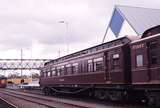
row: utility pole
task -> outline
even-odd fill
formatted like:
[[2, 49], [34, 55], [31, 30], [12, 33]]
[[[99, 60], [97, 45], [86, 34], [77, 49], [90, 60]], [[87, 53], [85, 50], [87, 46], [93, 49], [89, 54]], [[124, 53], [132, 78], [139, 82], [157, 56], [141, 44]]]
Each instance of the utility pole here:
[[66, 34], [65, 32], [66, 36], [66, 40], [67, 42], [66, 41], [67, 47], [67, 54], [69, 54], [69, 41], [68, 37], [69, 39], [68, 27], [69, 23], [66, 21], [59, 21], [59, 23], [65, 24], [66, 28]]
[[60, 59], [60, 53], [61, 53], [59, 48], [58, 52], [58, 56]]
[[22, 78], [22, 71], [23, 73], [22, 68], [22, 64], [23, 54], [23, 50], [21, 48], [21, 80]]

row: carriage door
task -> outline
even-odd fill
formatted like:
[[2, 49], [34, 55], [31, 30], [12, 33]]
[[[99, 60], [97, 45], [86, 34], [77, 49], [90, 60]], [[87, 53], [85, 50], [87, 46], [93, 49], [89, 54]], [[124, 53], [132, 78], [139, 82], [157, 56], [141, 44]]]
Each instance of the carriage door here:
[[111, 80], [111, 75], [109, 70], [110, 66], [109, 68], [110, 64], [109, 66], [110, 62], [110, 56], [108, 52], [105, 52], [104, 61], [105, 66], [104, 66], [106, 78], [106, 82], [110, 82]]
[[151, 80], [160, 80], [160, 76], [159, 71], [160, 71], [159, 64], [159, 59], [158, 61], [159, 57], [159, 50], [158, 46], [159, 46], [158, 40], [153, 40], [155, 41], [151, 41], [147, 43], [148, 51], [148, 72], [149, 80], [148, 78], [149, 82]]

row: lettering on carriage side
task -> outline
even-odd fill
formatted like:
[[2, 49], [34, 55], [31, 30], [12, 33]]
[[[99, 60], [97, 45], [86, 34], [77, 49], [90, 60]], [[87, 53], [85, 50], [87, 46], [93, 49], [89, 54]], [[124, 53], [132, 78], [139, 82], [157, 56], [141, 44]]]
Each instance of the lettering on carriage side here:
[[133, 44], [132, 49], [139, 49], [144, 48], [145, 44], [143, 43], [135, 45], [134, 46]]

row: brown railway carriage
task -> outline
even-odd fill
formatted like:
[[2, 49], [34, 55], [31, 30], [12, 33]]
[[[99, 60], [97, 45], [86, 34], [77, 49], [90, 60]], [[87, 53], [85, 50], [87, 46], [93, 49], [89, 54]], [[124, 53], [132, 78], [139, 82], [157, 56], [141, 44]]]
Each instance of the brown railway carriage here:
[[[131, 48], [131, 55], [132, 61], [131, 59], [132, 65], [132, 80], [133, 84], [146, 85], [153, 85], [149, 87], [156, 86], [158, 86], [158, 88], [160, 88], [159, 83], [160, 85], [160, 33], [160, 25], [157, 26], [152, 28], [151, 28], [145, 31], [142, 36], [142, 39], [132, 42], [130, 46]], [[141, 87], [143, 87], [142, 85]]]
[[121, 91], [116, 93], [124, 94], [126, 90], [126, 87], [130, 86], [131, 82], [131, 67], [130, 52], [130, 48], [129, 43], [132, 41], [137, 39], [138, 37], [131, 38], [129, 37], [123, 37], [110, 42], [109, 42], [87, 49], [81, 51], [76, 53], [47, 62], [41, 72], [40, 85], [45, 89], [43, 89], [45, 93], [57, 92], [70, 93], [77, 93], [84, 90], [89, 89], [95, 89], [91, 92], [99, 98], [105, 98], [109, 96], [100, 96], [103, 94], [109, 94], [107, 93], [114, 94], [112, 93], [118, 90]]
[[158, 34], [146, 38], [140, 39], [142, 40], [135, 41], [132, 43], [131, 44], [131, 49], [132, 73], [132, 80], [133, 84], [160, 84], [160, 46], [160, 35]]
[[142, 36], [141, 39], [137, 37], [131, 37], [133, 38], [127, 36], [99, 45], [68, 55], [51, 61], [46, 63], [44, 67], [41, 72], [40, 83], [45, 93], [71, 93], [73, 94], [83, 92], [90, 90], [86, 93], [91, 94], [100, 99], [106, 99], [117, 100], [121, 99], [125, 97], [127, 98], [131, 98], [135, 100], [144, 100], [150, 104], [154, 104], [160, 106], [160, 33], [160, 26], [156, 26], [145, 31]]
[[130, 62], [130, 52], [128, 43], [131, 42], [130, 38], [126, 37], [124, 37], [107, 43], [90, 48], [61, 58], [52, 61], [47, 63], [43, 69], [41, 73], [41, 77], [40, 81], [42, 86], [48, 85], [63, 84], [92, 84], [127, 84], [131, 82], [130, 73]]
[[132, 42], [130, 46], [131, 48], [131, 60], [132, 66], [131, 70], [132, 74], [132, 87], [135, 95], [134, 96], [140, 99], [142, 99], [146, 101], [149, 105], [154, 105], [154, 107], [160, 107], [160, 33], [160, 26], [156, 26], [156, 27], [150, 29], [144, 32], [142, 39]]
[[[116, 83], [121, 84], [129, 82], [126, 78], [123, 68], [125, 63], [123, 63], [124, 56], [123, 53], [124, 48], [122, 45], [111, 49], [105, 50], [96, 52], [91, 54], [89, 54], [75, 58], [68, 60], [64, 61], [63, 63], [59, 63], [51, 65], [47, 65], [45, 69], [49, 70], [46, 72], [47, 78], [46, 77], [41, 79], [45, 84], [81, 84], [97, 84]], [[115, 64], [113, 65], [110, 64]], [[54, 71], [51, 70], [53, 69]]]

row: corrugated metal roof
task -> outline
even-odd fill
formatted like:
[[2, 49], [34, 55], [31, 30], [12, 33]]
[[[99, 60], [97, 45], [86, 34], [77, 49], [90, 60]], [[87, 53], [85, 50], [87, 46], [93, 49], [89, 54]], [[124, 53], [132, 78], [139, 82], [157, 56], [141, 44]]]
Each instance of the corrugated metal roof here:
[[125, 18], [135, 31], [138, 35], [144, 34], [143, 33], [144, 31], [150, 28], [155, 26], [160, 25], [160, 9], [156, 9], [144, 8], [136, 7], [120, 6], [116, 6], [116, 9], [119, 11], [123, 18]]

